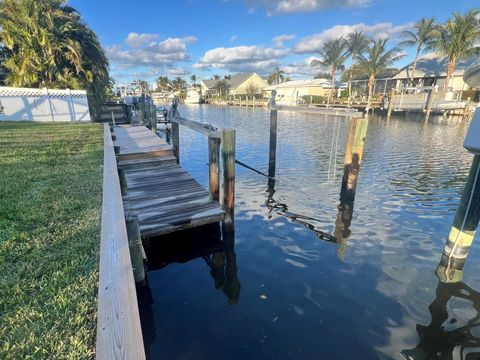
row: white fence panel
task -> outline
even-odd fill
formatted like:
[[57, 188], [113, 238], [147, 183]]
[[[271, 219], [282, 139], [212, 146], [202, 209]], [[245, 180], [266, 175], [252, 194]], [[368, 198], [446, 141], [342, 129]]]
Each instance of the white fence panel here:
[[51, 121], [66, 122], [87, 121], [91, 121], [86, 91], [80, 90], [39, 89], [27, 88], [0, 87], [0, 120], [19, 121], [25, 120], [34, 121]]

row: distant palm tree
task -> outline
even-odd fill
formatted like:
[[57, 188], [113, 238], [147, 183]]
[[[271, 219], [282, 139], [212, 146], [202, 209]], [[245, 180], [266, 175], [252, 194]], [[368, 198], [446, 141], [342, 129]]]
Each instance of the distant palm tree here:
[[226, 80], [224, 78], [223, 80], [219, 80], [215, 83], [215, 87], [214, 87], [217, 91], [218, 96], [220, 97], [225, 96], [228, 88], [228, 84]]
[[480, 41], [480, 29], [479, 10], [470, 10], [464, 15], [455, 12], [450, 19], [438, 29], [438, 33], [428, 47], [434, 50], [448, 58], [446, 82], [443, 89], [447, 90], [452, 75], [455, 69], [457, 61], [465, 59], [469, 57], [480, 53], [480, 48], [477, 43]]
[[219, 75], [215, 74], [214, 76], [213, 74], [213, 79], [215, 80], [219, 80], [221, 77]]
[[173, 87], [175, 91], [179, 91], [184, 89], [187, 85], [187, 83], [182, 77], [178, 76], [171, 82]]
[[271, 84], [276, 84], [283, 83], [285, 78], [284, 74], [285, 74], [283, 70], [282, 70], [278, 67], [276, 67], [273, 73], [269, 75], [268, 79], [268, 83]]
[[356, 31], [349, 34], [345, 40], [346, 48], [348, 54], [351, 58], [351, 65], [349, 69], [349, 77], [348, 96], [349, 94], [348, 100], [349, 106], [351, 102], [352, 90], [353, 70], [357, 60], [357, 57], [365, 52], [367, 48], [369, 43], [369, 39], [360, 31]]
[[191, 75], [191, 76], [190, 78], [194, 86], [196, 85], [196, 81], [197, 79], [196, 75]]
[[157, 78], [155, 82], [158, 89], [159, 89], [162, 91], [166, 91], [170, 90], [171, 86], [170, 81], [167, 76], [161, 76]]
[[438, 32], [438, 27], [435, 22], [435, 18], [422, 18], [413, 25], [413, 30], [407, 30], [402, 33], [402, 36], [404, 40], [399, 43], [399, 47], [400, 46], [416, 47], [416, 51], [412, 69], [410, 82], [413, 84], [418, 58], [421, 51], [429, 47], [434, 39]]
[[386, 49], [388, 39], [380, 40], [371, 41], [364, 54], [358, 56], [358, 68], [361, 73], [368, 77], [368, 98], [366, 110], [369, 111], [373, 93], [376, 76], [385, 72], [399, 59], [404, 55], [400, 53], [400, 48], [396, 46], [390, 49]]
[[338, 70], [344, 70], [344, 63], [348, 56], [346, 49], [346, 44], [343, 38], [341, 37], [336, 39], [328, 41], [323, 45], [322, 49], [317, 51], [320, 55], [322, 59], [320, 60], [312, 60], [311, 65], [315, 67], [322, 66], [330, 68], [331, 82], [332, 80], [331, 89], [331, 93], [328, 98], [329, 100], [332, 95], [335, 95], [335, 85], [337, 73]]

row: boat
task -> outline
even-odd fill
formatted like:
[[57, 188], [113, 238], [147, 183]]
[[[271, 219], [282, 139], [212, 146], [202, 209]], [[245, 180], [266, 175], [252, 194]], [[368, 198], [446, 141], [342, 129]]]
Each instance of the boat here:
[[192, 88], [187, 91], [186, 99], [185, 97], [185, 103], [188, 104], [199, 104], [201, 101], [201, 97], [197, 89], [193, 88]]

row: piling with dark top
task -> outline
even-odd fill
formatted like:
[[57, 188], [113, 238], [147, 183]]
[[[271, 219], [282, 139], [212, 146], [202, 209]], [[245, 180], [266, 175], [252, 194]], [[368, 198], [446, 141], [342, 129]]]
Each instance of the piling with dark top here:
[[115, 155], [119, 155], [120, 151], [120, 146], [114, 146], [114, 151]]
[[457, 282], [461, 281], [463, 274], [463, 267], [466, 261], [480, 218], [480, 155], [475, 155], [472, 164], [455, 218], [450, 232], [439, 264], [436, 271], [437, 275], [442, 282]]
[[125, 218], [130, 252], [131, 261], [133, 269], [134, 277], [136, 283], [141, 286], [146, 285], [146, 278], [144, 264], [144, 252], [141, 237], [139, 222], [137, 216], [132, 214], [127, 214]]
[[211, 199], [218, 201], [219, 199], [219, 160], [220, 156], [219, 154], [220, 148], [220, 144], [221, 140], [217, 138], [212, 138], [208, 137], [209, 157], [209, 190]]
[[156, 135], [157, 129], [157, 113], [156, 108], [157, 107], [153, 106], [151, 112], [151, 129]]
[[271, 93], [271, 97], [268, 102], [268, 106], [270, 110], [270, 135], [269, 158], [269, 168], [276, 163], [276, 159], [277, 137], [277, 121], [278, 111], [276, 108], [276, 101], [275, 103], [276, 92], [274, 89]]
[[225, 222], [228, 224], [233, 223], [234, 219], [235, 188], [235, 152], [236, 148], [235, 131], [234, 129], [222, 129], [221, 136], [222, 170], [222, 205], [225, 211]]

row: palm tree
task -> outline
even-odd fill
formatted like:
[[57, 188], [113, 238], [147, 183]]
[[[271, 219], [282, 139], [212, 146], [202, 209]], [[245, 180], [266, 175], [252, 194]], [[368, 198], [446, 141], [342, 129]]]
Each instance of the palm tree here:
[[448, 58], [447, 73], [444, 89], [447, 90], [452, 75], [455, 69], [457, 61], [465, 59], [473, 55], [480, 54], [480, 47], [478, 47], [478, 41], [480, 41], [480, 29], [479, 10], [470, 10], [464, 15], [455, 12], [452, 17], [443, 25], [439, 28], [437, 34], [429, 46], [429, 48], [434, 50]]
[[353, 70], [357, 60], [357, 57], [365, 52], [368, 46], [369, 42], [368, 38], [360, 31], [356, 31], [349, 34], [345, 40], [346, 48], [348, 54], [351, 58], [351, 65], [349, 71], [348, 102], [349, 106], [351, 102], [352, 90]]
[[282, 71], [279, 67], [275, 67], [275, 69], [273, 73], [269, 75], [269, 80], [268, 78], [270, 84], [276, 84], [283, 83], [284, 81], [285, 76], [283, 75], [285, 74], [283, 70]]
[[388, 39], [376, 40], [370, 42], [370, 45], [365, 52], [365, 53], [358, 56], [358, 69], [363, 75], [368, 76], [368, 98], [366, 110], [368, 112], [373, 94], [374, 87], [376, 76], [385, 72], [399, 59], [404, 55], [400, 53], [400, 48], [396, 46], [390, 49], [386, 49]]
[[420, 52], [426, 48], [430, 46], [438, 31], [438, 27], [435, 23], [435, 18], [423, 18], [417, 21], [413, 27], [413, 30], [407, 30], [402, 33], [403, 41], [398, 44], [401, 46], [416, 47], [416, 51], [412, 69], [411, 78], [410, 82], [413, 83], [415, 76], [415, 72], [418, 59]]
[[179, 91], [185, 88], [187, 84], [185, 80], [182, 77], [178, 76], [171, 82], [173, 87], [175, 91]]
[[155, 81], [157, 88], [161, 90], [162, 91], [166, 91], [170, 90], [171, 86], [170, 81], [167, 76], [159, 76]]
[[335, 94], [335, 85], [337, 73], [337, 70], [344, 70], [344, 65], [343, 65], [347, 58], [348, 54], [346, 51], [346, 45], [344, 39], [341, 37], [336, 39], [328, 41], [323, 45], [322, 49], [318, 51], [318, 52], [322, 58], [321, 60], [312, 60], [311, 65], [315, 67], [322, 66], [330, 68], [331, 82], [332, 80], [331, 89], [331, 94], [329, 94], [328, 99], [329, 101], [331, 96]]
[[224, 80], [218, 80], [215, 84], [215, 88], [217, 91], [219, 97], [221, 97], [226, 94], [227, 88], [228, 90], [228, 85], [227, 80], [223, 79]]
[[[12, 86], [41, 87], [66, 87], [74, 89], [87, 89], [91, 106], [97, 105], [107, 97], [107, 93], [112, 85], [112, 80], [109, 76], [109, 69], [108, 60], [101, 46], [95, 33], [84, 23], [79, 13], [74, 8], [67, 6], [63, 0], [40, 1], [36, 0], [5, 0], [0, 2], [0, 41], [7, 49], [9, 54], [3, 65], [6, 70], [5, 83]], [[97, 109], [93, 109], [94, 115]]]
[[212, 79], [217, 80], [219, 80], [221, 77], [219, 75], [215, 74], [216, 75], [213, 75]]
[[196, 84], [196, 79], [197, 81], [196, 75], [191, 75], [191, 76], [190, 78], [193, 84], [194, 87]]

